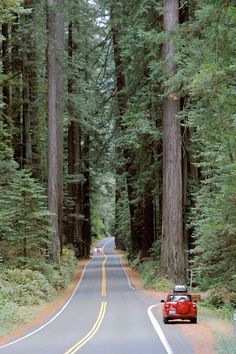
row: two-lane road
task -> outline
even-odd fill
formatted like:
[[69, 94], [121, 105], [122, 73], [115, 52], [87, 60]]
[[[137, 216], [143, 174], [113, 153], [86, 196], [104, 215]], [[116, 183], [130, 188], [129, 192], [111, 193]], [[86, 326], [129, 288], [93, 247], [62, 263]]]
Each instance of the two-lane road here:
[[157, 317], [157, 312], [151, 307], [154, 303], [152, 298], [143, 295], [133, 288], [121, 264], [120, 257], [113, 253], [114, 243], [113, 237], [99, 243], [103, 250], [103, 254], [95, 255], [88, 264], [78, 285], [72, 297], [58, 313], [41, 327], [32, 329], [22, 337], [13, 342], [0, 347], [0, 354], [72, 354], [76, 353], [85, 354], [189, 354], [195, 353], [187, 341], [175, 326], [164, 326]]

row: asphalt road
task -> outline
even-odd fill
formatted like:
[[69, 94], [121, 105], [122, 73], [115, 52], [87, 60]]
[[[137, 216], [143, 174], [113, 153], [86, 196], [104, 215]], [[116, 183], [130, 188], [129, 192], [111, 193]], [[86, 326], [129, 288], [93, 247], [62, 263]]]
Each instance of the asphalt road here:
[[72, 354], [76, 353], [87, 354], [194, 354], [194, 350], [177, 325], [163, 325], [160, 313], [155, 305], [156, 300], [137, 291], [130, 282], [121, 264], [120, 257], [113, 253], [114, 243], [113, 237], [103, 241], [98, 245], [104, 249], [103, 254], [95, 255], [86, 268], [79, 284], [70, 300], [55, 316], [47, 320], [41, 328], [33, 328], [15, 341], [0, 347], [0, 354]]

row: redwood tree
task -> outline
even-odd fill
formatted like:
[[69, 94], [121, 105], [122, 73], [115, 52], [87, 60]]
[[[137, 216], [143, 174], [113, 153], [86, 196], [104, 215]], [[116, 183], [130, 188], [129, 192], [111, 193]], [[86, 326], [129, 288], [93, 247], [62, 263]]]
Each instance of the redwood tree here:
[[62, 231], [62, 210], [63, 188], [63, 102], [63, 59], [64, 29], [63, 16], [56, 7], [59, 3], [59, 0], [48, 0], [48, 85], [48, 202], [49, 210], [55, 214], [54, 224], [53, 222], [54, 234], [51, 250], [52, 260], [57, 264], [59, 260], [59, 254], [60, 242]]
[[[164, 274], [174, 281], [179, 282], [184, 282], [186, 273], [185, 264], [185, 253], [183, 235], [183, 213], [182, 206], [183, 202], [182, 189], [182, 143], [180, 123], [177, 116], [180, 109], [180, 102], [175, 93], [170, 93], [166, 84], [165, 91], [165, 95], [163, 109], [163, 204], [162, 227], [162, 245], [161, 252], [162, 270]], [[179, 0], [164, 0], [164, 30], [168, 32], [174, 29], [179, 23]], [[174, 48], [173, 38], [164, 44], [163, 53], [165, 64], [165, 72], [168, 80], [175, 72], [176, 66], [173, 57], [175, 51]]]

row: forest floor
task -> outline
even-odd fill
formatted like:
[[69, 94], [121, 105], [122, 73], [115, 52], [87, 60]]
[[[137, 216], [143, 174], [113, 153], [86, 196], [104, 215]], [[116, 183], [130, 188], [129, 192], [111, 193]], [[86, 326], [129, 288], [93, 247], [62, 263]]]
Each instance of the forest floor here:
[[[219, 332], [225, 338], [227, 338], [227, 334], [231, 330], [229, 322], [209, 316], [204, 308], [202, 308], [199, 315], [197, 327], [195, 326], [191, 326], [179, 325], [185, 336], [186, 335], [193, 346], [196, 354], [204, 354], [202, 353], [212, 354], [216, 353], [215, 346], [219, 338], [218, 336]], [[42, 325], [46, 319], [54, 315], [59, 310], [72, 294], [82, 274], [84, 268], [88, 262], [88, 260], [81, 260], [71, 283], [65, 291], [60, 294], [60, 296], [50, 303], [37, 306], [37, 315], [34, 320], [22, 326], [14, 332], [10, 334], [0, 338], [0, 346], [22, 335], [31, 328]], [[161, 298], [165, 298], [166, 293], [144, 288], [140, 279], [140, 274], [136, 271], [130, 268], [127, 262], [122, 258], [123, 265], [133, 285], [140, 291], [155, 298], [159, 304]], [[159, 306], [157, 311], [161, 311], [161, 306]]]

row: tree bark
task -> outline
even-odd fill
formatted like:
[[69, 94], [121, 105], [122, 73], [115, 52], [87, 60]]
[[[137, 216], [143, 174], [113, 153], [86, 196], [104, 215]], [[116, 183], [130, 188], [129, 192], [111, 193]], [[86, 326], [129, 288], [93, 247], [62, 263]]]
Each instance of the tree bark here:
[[[180, 124], [177, 117], [180, 107], [180, 100], [172, 95], [166, 94], [163, 107], [163, 206], [162, 210], [163, 214], [162, 225], [162, 239], [161, 260], [163, 273], [176, 282], [184, 282], [186, 278], [185, 253], [183, 231], [183, 217], [182, 164], [182, 142]], [[173, 30], [179, 23], [179, 0], [164, 0], [164, 30], [167, 31]], [[168, 78], [176, 72], [176, 66], [173, 59], [174, 49], [174, 44], [172, 40], [164, 44], [163, 52], [166, 65], [166, 74]]]
[[[117, 6], [120, 6], [113, 0], [111, 8], [112, 34], [114, 57], [116, 77], [117, 96], [118, 110], [118, 117], [116, 123], [116, 130], [119, 134], [123, 131], [122, 122], [122, 118], [127, 108], [128, 101], [127, 96], [124, 91], [126, 87], [126, 81], [122, 61], [121, 50], [119, 45], [120, 29], [117, 20]], [[116, 168], [117, 179], [115, 180], [119, 181], [119, 177], [126, 171], [127, 176], [126, 180], [129, 203], [130, 220], [131, 232], [131, 253], [136, 255], [141, 248], [141, 235], [139, 222], [137, 218], [140, 213], [139, 209], [132, 202], [134, 198], [134, 193], [132, 184], [135, 173], [133, 169], [133, 164], [131, 160], [130, 153], [128, 150], [123, 147], [117, 146], [116, 149], [118, 157], [124, 156], [126, 160], [125, 168], [121, 168], [120, 166]], [[120, 204], [119, 203], [120, 191], [120, 186], [116, 186], [116, 205]], [[117, 233], [115, 230], [115, 234]], [[117, 235], [115, 235], [118, 239]]]
[[11, 126], [10, 117], [10, 92], [9, 81], [7, 77], [9, 75], [10, 71], [9, 42], [9, 25], [5, 23], [6, 24], [2, 24], [2, 34], [4, 38], [2, 42], [2, 72], [5, 77], [3, 81], [2, 87], [3, 105], [3, 120], [6, 125], [6, 126], [10, 127]]
[[[62, 254], [63, 232], [63, 201], [64, 197], [63, 193], [64, 175], [63, 167], [64, 163], [64, 105], [64, 15], [61, 11], [63, 10], [61, 9], [57, 11], [56, 21], [57, 19], [56, 34], [56, 67], [57, 83], [56, 81], [57, 97], [56, 107], [57, 115], [57, 131], [58, 165], [58, 229], [60, 241], [61, 251]], [[61, 7], [63, 2], [64, 1], [59, 0], [58, 3]]]
[[12, 144], [14, 152], [14, 158], [22, 169], [23, 167], [23, 121], [21, 109], [22, 101], [21, 79], [22, 69], [22, 57], [20, 54], [20, 43], [18, 31], [19, 25], [19, 19], [17, 16], [11, 26], [11, 72], [14, 77], [17, 78], [12, 88], [11, 97], [11, 116], [13, 128]]
[[38, 128], [38, 110], [35, 103], [37, 98], [38, 92], [37, 65], [37, 45], [33, 31], [30, 31], [34, 28], [36, 15], [36, 0], [24, 0], [24, 7], [31, 10], [29, 14], [24, 15], [23, 20], [23, 25], [25, 25], [28, 30], [24, 32], [23, 36], [22, 55], [22, 67], [23, 89], [23, 113], [24, 135], [24, 144], [25, 150], [24, 161], [24, 165], [31, 168], [34, 177], [39, 178], [40, 174], [37, 166], [38, 160], [38, 153], [37, 140], [38, 136], [37, 132]]
[[145, 191], [144, 204], [144, 213], [143, 217], [144, 221], [143, 235], [142, 250], [142, 256], [145, 257], [151, 256], [149, 254], [150, 247], [151, 248], [155, 238], [154, 233], [154, 207], [153, 202], [152, 191], [150, 191], [148, 187]]
[[[73, 103], [71, 99], [71, 95], [73, 94], [73, 82], [72, 75], [71, 70], [72, 72], [73, 48], [73, 25], [70, 21], [68, 29], [68, 61], [69, 67], [68, 90], [68, 110], [71, 120], [68, 130], [68, 135], [67, 139], [68, 147], [68, 172], [71, 177], [75, 172], [75, 157], [74, 146], [75, 148], [74, 141], [74, 123], [73, 119], [74, 115]], [[75, 211], [75, 199], [74, 201], [75, 187], [73, 182], [68, 181], [68, 190], [69, 204], [67, 210], [67, 219], [66, 238], [66, 242], [73, 244], [75, 237], [75, 224], [74, 219]]]
[[30, 95], [29, 72], [29, 67], [27, 55], [27, 49], [25, 45], [24, 45], [22, 57], [22, 68], [23, 90], [23, 125], [24, 129], [23, 133], [24, 147], [24, 166], [30, 168], [28, 167], [32, 167], [32, 142], [31, 135], [32, 123], [32, 119], [30, 111]]
[[83, 211], [84, 215], [83, 224], [83, 229], [82, 233], [83, 241], [82, 239], [83, 248], [82, 255], [86, 257], [90, 256], [91, 236], [91, 224], [90, 203], [90, 164], [89, 160], [90, 142], [90, 138], [88, 134], [87, 134], [84, 139], [84, 147], [83, 151], [84, 165], [84, 177], [85, 181], [83, 187]]
[[55, 217], [52, 226], [54, 230], [54, 235], [51, 247], [51, 255], [54, 263], [59, 263], [59, 253], [61, 241], [62, 229], [62, 211], [63, 189], [63, 88], [63, 56], [64, 34], [64, 28], [63, 15], [56, 13], [55, 5], [58, 5], [58, 1], [54, 0], [48, 0], [49, 9], [48, 10], [48, 204], [49, 210], [55, 214]]
[[82, 234], [82, 221], [81, 216], [83, 212], [82, 203], [83, 194], [82, 191], [82, 183], [73, 179], [73, 174], [77, 180], [78, 179], [78, 175], [81, 171], [81, 132], [72, 97], [71, 97], [74, 93], [73, 66], [73, 54], [74, 50], [73, 35], [73, 25], [70, 21], [68, 32], [68, 57], [69, 67], [68, 92], [69, 96], [68, 103], [68, 110], [71, 120], [68, 131], [68, 172], [72, 179], [73, 180], [68, 182], [68, 193], [70, 201], [70, 208], [67, 219], [67, 235], [68, 241], [74, 245], [77, 256], [81, 256], [83, 251]]

